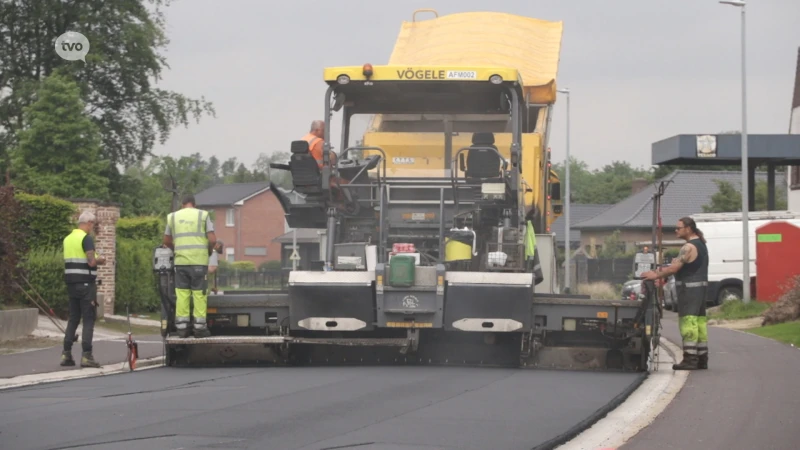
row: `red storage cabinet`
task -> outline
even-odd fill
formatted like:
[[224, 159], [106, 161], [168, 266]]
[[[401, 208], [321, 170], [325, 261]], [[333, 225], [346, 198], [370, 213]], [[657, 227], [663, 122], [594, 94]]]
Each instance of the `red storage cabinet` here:
[[788, 285], [795, 276], [800, 275], [800, 228], [790, 223], [782, 221], [773, 221], [756, 229], [757, 300], [764, 302], [777, 302], [783, 293], [788, 289]]

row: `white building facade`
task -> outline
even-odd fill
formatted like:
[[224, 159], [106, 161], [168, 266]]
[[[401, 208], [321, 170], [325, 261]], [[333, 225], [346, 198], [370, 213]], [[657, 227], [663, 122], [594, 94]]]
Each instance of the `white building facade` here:
[[[800, 212], [800, 166], [789, 166], [787, 173], [788, 195], [788, 210], [793, 211]], [[798, 49], [798, 56], [794, 90], [793, 95], [789, 134], [800, 134], [800, 49]]]

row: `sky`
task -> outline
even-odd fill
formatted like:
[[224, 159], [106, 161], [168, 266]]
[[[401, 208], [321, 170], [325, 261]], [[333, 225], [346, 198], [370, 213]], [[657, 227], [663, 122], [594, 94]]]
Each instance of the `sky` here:
[[[174, 129], [167, 143], [156, 147], [155, 154], [179, 156], [197, 152], [205, 157], [234, 158], [250, 166], [261, 152], [288, 151], [289, 143], [307, 134], [311, 120], [322, 119], [326, 85], [322, 78], [323, 67], [387, 63], [403, 21], [410, 21], [414, 9], [433, 8], [442, 16], [459, 12], [497, 11], [565, 23], [557, 85], [571, 90], [570, 154], [597, 169], [616, 160], [629, 162], [635, 167], [651, 167], [651, 143], [679, 134], [714, 133], [741, 129], [741, 9], [711, 0], [457, 0], [341, 1], [297, 0], [281, 3], [259, 0], [174, 0], [165, 10], [170, 43], [164, 53], [170, 68], [165, 70], [158, 86], [196, 98], [203, 96], [215, 105], [217, 116]], [[749, 0], [746, 17], [748, 134], [788, 133], [792, 90], [800, 36], [800, 0]], [[554, 160], [564, 160], [566, 148], [566, 100], [559, 97], [552, 123], [551, 147]], [[331, 130], [338, 137], [338, 126]]]

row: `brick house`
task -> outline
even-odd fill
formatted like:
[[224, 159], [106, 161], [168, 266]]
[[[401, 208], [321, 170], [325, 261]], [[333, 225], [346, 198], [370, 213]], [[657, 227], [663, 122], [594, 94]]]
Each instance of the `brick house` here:
[[241, 261], [253, 261], [257, 267], [265, 261], [281, 261], [281, 244], [274, 240], [287, 231], [283, 210], [276, 196], [271, 190], [268, 182], [256, 182], [254, 183], [224, 184], [214, 186], [196, 194], [197, 207], [213, 213], [213, 220], [217, 238], [225, 243], [224, 257], [228, 262]]

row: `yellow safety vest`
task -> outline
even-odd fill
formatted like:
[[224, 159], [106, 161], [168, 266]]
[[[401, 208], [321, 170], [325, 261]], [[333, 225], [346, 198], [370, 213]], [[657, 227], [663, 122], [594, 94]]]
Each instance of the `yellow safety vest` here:
[[208, 248], [208, 240], [206, 236], [206, 222], [208, 218], [208, 212], [192, 208], [185, 208], [168, 215], [168, 220], [172, 234], [175, 251], [174, 265], [190, 265], [207, 266], [209, 261]]
[[526, 259], [532, 259], [535, 254], [535, 243], [536, 245], [535, 231], [531, 221], [527, 221], [527, 224], [525, 238], [525, 242], [526, 246], [525, 251], [526, 255]]
[[86, 253], [83, 249], [83, 241], [87, 233], [80, 229], [74, 229], [63, 241], [63, 252], [65, 268], [65, 283], [94, 283], [96, 279], [97, 273], [96, 268], [90, 267]]

